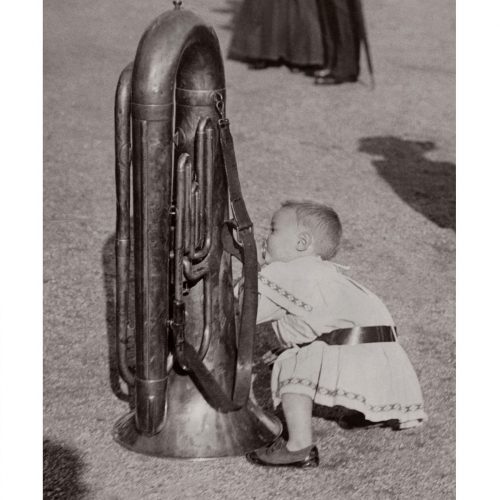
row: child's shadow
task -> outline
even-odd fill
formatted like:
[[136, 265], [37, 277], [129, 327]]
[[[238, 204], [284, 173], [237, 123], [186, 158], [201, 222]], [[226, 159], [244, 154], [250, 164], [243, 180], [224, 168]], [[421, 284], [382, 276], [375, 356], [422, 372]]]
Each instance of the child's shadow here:
[[361, 138], [359, 142], [359, 151], [380, 157], [372, 161], [378, 172], [391, 186], [396, 193], [410, 206], [440, 227], [455, 229], [456, 168], [454, 163], [433, 161], [425, 158], [425, 153], [435, 149], [435, 143], [428, 141], [413, 141], [391, 136]]

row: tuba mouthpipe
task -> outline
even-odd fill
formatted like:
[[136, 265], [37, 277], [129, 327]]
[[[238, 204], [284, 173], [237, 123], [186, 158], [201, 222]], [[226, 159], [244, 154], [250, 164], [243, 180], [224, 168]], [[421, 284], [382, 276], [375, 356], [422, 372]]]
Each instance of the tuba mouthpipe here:
[[130, 105], [132, 70], [132, 64], [129, 64], [122, 72], [118, 82], [115, 99], [115, 158], [116, 164], [115, 168], [117, 203], [117, 215], [115, 249], [116, 257], [116, 346], [119, 374], [129, 387], [134, 386], [134, 376], [128, 367], [126, 356], [128, 313], [129, 286], [130, 246], [130, 166], [131, 160], [130, 149]]
[[196, 215], [194, 218], [193, 226], [194, 228], [194, 238], [195, 246], [199, 246], [200, 242], [201, 234], [201, 230], [200, 226], [202, 219], [200, 201], [200, 188], [198, 183], [196, 183], [193, 193], [194, 203], [194, 212]]
[[202, 177], [205, 182], [199, 181], [201, 193], [200, 198], [200, 204], [202, 208], [203, 214], [202, 220], [204, 221], [202, 235], [204, 231], [204, 241], [201, 250], [194, 253], [194, 259], [199, 260], [204, 259], [208, 254], [210, 250], [212, 242], [213, 220], [213, 187], [214, 165], [214, 130], [211, 119], [207, 118], [200, 121], [198, 129], [200, 140], [198, 147], [200, 162], [198, 175]]
[[195, 147], [196, 169], [196, 173], [200, 189], [199, 196], [198, 216], [199, 222], [199, 237], [197, 240], [197, 248], [204, 245], [204, 241], [200, 242], [200, 237], [205, 234], [206, 218], [207, 217], [205, 203], [206, 197], [205, 174], [206, 174], [204, 165], [205, 157], [204, 147], [206, 139], [206, 134], [205, 129], [207, 118], [202, 118], [198, 124], [195, 136]]
[[183, 294], [183, 263], [185, 247], [185, 234], [189, 232], [185, 227], [186, 209], [186, 177], [188, 166], [190, 166], [190, 158], [187, 153], [183, 153], [178, 159], [176, 173], [176, 216], [174, 258], [174, 297], [176, 301], [181, 302]]
[[185, 188], [184, 199], [185, 207], [184, 209], [185, 217], [183, 221], [184, 227], [184, 252], [190, 254], [194, 253], [194, 242], [192, 236], [192, 223], [193, 209], [191, 200], [192, 194], [192, 163], [189, 156], [189, 161], [185, 161], [184, 190]]
[[176, 172], [176, 217], [174, 251], [174, 298], [171, 324], [174, 335], [175, 350], [178, 363], [184, 369], [188, 369], [184, 357], [185, 313], [185, 305], [183, 299], [183, 293], [184, 271], [183, 263], [185, 250], [189, 243], [190, 228], [185, 219], [189, 217], [190, 181], [186, 180], [191, 178], [191, 161], [190, 157], [187, 153], [183, 153], [178, 157]]

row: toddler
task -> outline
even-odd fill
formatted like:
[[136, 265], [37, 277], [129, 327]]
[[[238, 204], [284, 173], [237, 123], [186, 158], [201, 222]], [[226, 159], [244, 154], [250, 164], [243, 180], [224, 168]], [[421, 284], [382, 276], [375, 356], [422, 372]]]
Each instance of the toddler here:
[[272, 396], [275, 407], [282, 404], [288, 432], [288, 442], [280, 438], [270, 445], [247, 454], [248, 460], [255, 464], [273, 466], [313, 467], [319, 464], [318, 450], [312, 441], [312, 403], [331, 407], [340, 406], [361, 413], [368, 422], [389, 422], [401, 429], [419, 425], [426, 420], [420, 386], [412, 365], [397, 339], [396, 330], [392, 317], [380, 299], [369, 290], [344, 274], [345, 268], [331, 261], [339, 246], [342, 229], [337, 213], [331, 208], [317, 203], [287, 201], [273, 216], [270, 231], [263, 249], [265, 263], [259, 274], [259, 301], [257, 323], [272, 321], [272, 326], [281, 345], [285, 348], [274, 361], [271, 379]]

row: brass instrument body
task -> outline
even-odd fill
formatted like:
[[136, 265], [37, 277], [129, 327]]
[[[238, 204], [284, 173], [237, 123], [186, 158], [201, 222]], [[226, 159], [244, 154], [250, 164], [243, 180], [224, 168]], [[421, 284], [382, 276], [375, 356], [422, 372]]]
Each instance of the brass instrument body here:
[[[198, 458], [238, 455], [271, 441], [281, 430], [281, 424], [250, 401], [239, 410], [222, 412], [209, 403], [210, 399], [182, 360], [183, 338], [198, 349], [198, 356], [224, 392], [230, 395], [234, 384], [238, 340], [235, 326], [232, 284], [231, 255], [222, 249], [221, 230], [229, 214], [228, 188], [216, 125], [221, 113], [215, 103], [225, 102], [225, 84], [223, 63], [217, 38], [214, 31], [191, 12], [177, 9], [159, 16], [145, 32], [139, 44], [133, 67], [129, 65], [123, 72], [118, 85], [115, 108], [117, 172], [117, 344], [121, 376], [134, 391], [135, 411], [120, 418], [112, 432], [119, 443], [137, 452], [164, 457]], [[130, 243], [128, 170], [132, 148], [135, 279], [135, 332], [136, 354], [135, 374], [128, 368], [125, 359]], [[131, 148], [128, 112], [131, 117]]]

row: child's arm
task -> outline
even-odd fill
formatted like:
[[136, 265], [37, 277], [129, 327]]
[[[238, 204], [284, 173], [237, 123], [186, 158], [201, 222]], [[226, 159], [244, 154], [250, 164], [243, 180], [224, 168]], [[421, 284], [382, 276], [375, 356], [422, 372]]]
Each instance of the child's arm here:
[[[265, 296], [259, 293], [258, 309], [256, 322], [257, 324], [280, 319], [286, 314], [286, 310], [281, 307]], [[242, 302], [244, 291], [244, 279], [240, 278], [234, 282], [233, 288], [234, 296], [238, 303], [238, 310], [241, 310]]]
[[273, 321], [278, 320], [282, 318], [286, 315], [286, 310], [281, 307], [267, 297], [259, 293], [259, 297], [257, 317], [257, 324], [263, 323], [269, 321]]
[[[257, 317], [257, 324], [280, 319], [286, 315], [286, 310], [279, 306], [262, 294], [259, 294], [259, 301]], [[266, 352], [261, 359], [262, 362], [267, 365], [271, 365], [277, 357], [285, 349], [280, 347]]]

